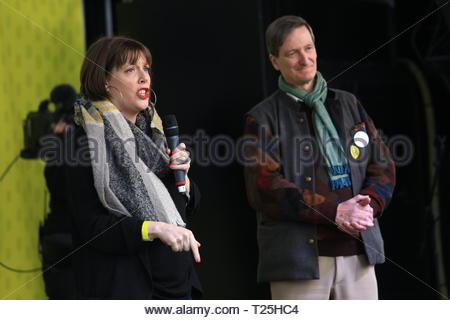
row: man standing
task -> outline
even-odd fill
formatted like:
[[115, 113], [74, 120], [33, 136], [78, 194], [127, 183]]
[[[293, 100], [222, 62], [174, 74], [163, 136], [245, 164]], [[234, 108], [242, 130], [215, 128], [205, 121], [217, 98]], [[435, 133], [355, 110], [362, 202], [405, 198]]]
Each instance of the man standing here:
[[247, 161], [245, 169], [247, 192], [250, 204], [257, 212], [259, 257], [258, 282], [270, 282], [272, 299], [378, 299], [378, 293], [374, 265], [385, 261], [383, 243], [377, 220], [391, 199], [395, 181], [395, 166], [372, 121], [354, 95], [347, 92], [328, 88], [325, 80], [317, 70], [317, 56], [312, 29], [304, 19], [294, 16], [284, 16], [274, 21], [266, 30], [266, 42], [271, 63], [281, 74], [278, 81], [279, 89], [269, 97], [257, 105], [246, 114], [246, 132], [254, 141], [246, 151]]

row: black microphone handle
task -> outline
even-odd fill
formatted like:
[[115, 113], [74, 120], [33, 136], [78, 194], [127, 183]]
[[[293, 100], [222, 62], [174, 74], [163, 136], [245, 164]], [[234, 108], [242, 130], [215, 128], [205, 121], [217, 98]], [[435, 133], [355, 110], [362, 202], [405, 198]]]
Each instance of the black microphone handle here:
[[[185, 178], [185, 174], [183, 170], [173, 170], [174, 172], [175, 181], [177, 186], [178, 191], [181, 193], [185, 193], [186, 191], [185, 182], [186, 184]], [[179, 143], [179, 137], [180, 136], [176, 135], [174, 136], [166, 137], [168, 146], [172, 153], [175, 150]]]

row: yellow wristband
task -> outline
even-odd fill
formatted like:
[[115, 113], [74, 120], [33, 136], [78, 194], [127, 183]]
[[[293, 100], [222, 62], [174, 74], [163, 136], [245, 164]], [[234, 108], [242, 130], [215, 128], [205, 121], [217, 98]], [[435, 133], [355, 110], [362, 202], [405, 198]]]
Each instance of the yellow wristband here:
[[148, 225], [152, 222], [150, 221], [144, 221], [142, 225], [141, 232], [143, 241], [150, 241], [154, 239], [150, 239], [148, 232]]

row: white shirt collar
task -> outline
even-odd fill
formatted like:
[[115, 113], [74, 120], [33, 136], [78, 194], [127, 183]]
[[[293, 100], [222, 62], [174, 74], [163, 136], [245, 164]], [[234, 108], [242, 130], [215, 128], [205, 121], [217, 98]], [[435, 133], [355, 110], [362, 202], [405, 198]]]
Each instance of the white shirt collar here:
[[301, 99], [290, 93], [286, 92], [285, 92], [286, 94], [297, 102], [303, 102], [305, 101]]

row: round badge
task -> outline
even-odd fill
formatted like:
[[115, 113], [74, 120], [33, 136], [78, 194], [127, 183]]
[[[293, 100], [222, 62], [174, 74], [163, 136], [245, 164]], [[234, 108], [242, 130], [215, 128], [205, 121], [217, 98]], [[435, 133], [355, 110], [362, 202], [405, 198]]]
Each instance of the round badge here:
[[358, 159], [358, 158], [360, 155], [360, 150], [357, 146], [353, 145], [351, 145], [350, 150], [350, 152], [352, 156], [354, 159]]
[[369, 143], [369, 137], [365, 131], [361, 130], [360, 130], [355, 133], [353, 138], [354, 140], [355, 145], [361, 148], [365, 148]]

